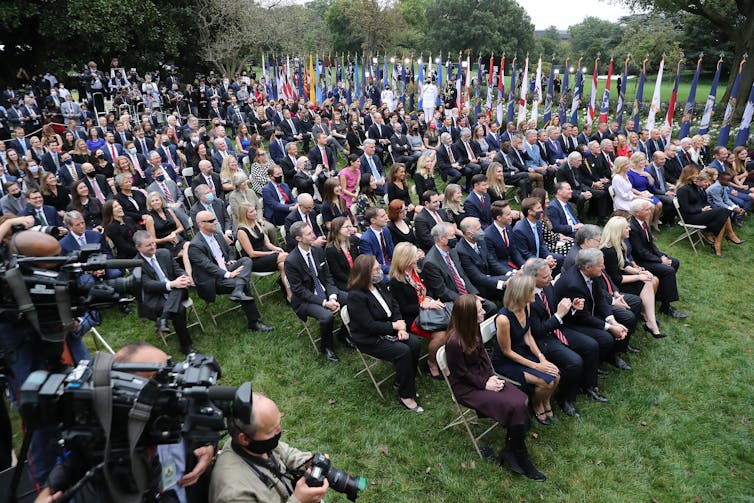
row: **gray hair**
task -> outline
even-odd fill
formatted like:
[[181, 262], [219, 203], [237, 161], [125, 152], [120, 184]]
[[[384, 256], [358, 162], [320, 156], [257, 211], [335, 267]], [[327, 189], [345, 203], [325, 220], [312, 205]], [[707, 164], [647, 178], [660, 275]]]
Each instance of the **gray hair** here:
[[124, 180], [130, 180], [132, 179], [132, 175], [128, 173], [122, 173], [115, 176], [115, 180], [114, 181], [115, 185], [119, 188]]
[[640, 211], [644, 210], [648, 206], [652, 204], [646, 199], [640, 199], [638, 198], [631, 201], [630, 208], [630, 213], [633, 215]]
[[240, 170], [238, 170], [233, 174], [232, 181], [233, 186], [235, 187], [242, 183], [246, 182], [248, 180], [248, 176], [244, 171]]
[[608, 138], [604, 139], [600, 142], [600, 148], [604, 150], [605, 147], [613, 144], [613, 141], [610, 139], [606, 139]]
[[304, 192], [304, 193], [299, 194], [297, 197], [297, 201], [299, 204], [303, 204], [311, 202], [313, 202], [313, 197], [309, 194]]
[[525, 135], [527, 139], [533, 136], [537, 138], [538, 134], [537, 130], [533, 129], [530, 129], [525, 132]]
[[137, 247], [141, 245], [143, 241], [147, 239], [152, 237], [152, 236], [148, 231], [144, 230], [138, 230], [140, 231], [136, 231], [132, 237], [132, 239], [134, 243]]
[[603, 257], [603, 252], [597, 248], [581, 249], [577, 255], [575, 261], [575, 265], [580, 269], [584, 269], [595, 265], [598, 263], [599, 259]]
[[581, 153], [577, 151], [573, 151], [567, 156], [567, 160], [569, 164], [570, 164], [576, 161], [581, 161], [582, 157]]
[[577, 245], [581, 247], [586, 241], [601, 236], [602, 231], [599, 226], [591, 224], [586, 224], [579, 228], [576, 232], [574, 238]]
[[208, 185], [204, 184], [198, 184], [194, 189], [194, 193], [197, 198], [198, 198], [210, 192], [210, 189]]
[[520, 270], [522, 274], [533, 277], [537, 275], [538, 271], [546, 267], [549, 269], [549, 266], [546, 260], [542, 258], [530, 258], [523, 265]]
[[443, 238], [449, 231], [452, 227], [452, 224], [445, 222], [441, 222], [432, 227], [431, 232], [431, 236], [436, 244], [442, 236]]
[[288, 231], [292, 239], [294, 239], [303, 235], [303, 229], [309, 226], [305, 221], [298, 221], [293, 223]]
[[375, 146], [376, 144], [375, 140], [373, 139], [366, 139], [363, 143], [362, 147]]
[[479, 219], [475, 217], [464, 217], [460, 223], [459, 227], [461, 231], [461, 232], [465, 234], [467, 232], [474, 226], [474, 223], [479, 222]]
[[297, 147], [297, 144], [294, 142], [290, 142], [286, 144], [285, 148], [287, 153], [291, 154], [290, 153], [293, 149], [293, 148]]
[[440, 136], [440, 141], [444, 144], [448, 144], [451, 140], [452, 142], [452, 136], [449, 134], [451, 133], [443, 132]]
[[462, 128], [460, 133], [462, 137], [465, 136], [470, 136], [471, 134], [471, 130], [467, 127], [463, 127], [465, 128]]
[[83, 220], [84, 218], [80, 212], [75, 210], [70, 210], [72, 211], [67, 212], [64, 217], [64, 223], [66, 226], [70, 226], [75, 220]]

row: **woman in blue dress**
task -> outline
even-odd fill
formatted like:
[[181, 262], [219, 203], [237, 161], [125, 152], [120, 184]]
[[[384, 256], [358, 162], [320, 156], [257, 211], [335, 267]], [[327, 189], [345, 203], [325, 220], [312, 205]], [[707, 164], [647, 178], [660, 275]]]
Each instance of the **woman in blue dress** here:
[[646, 156], [641, 152], [635, 152], [629, 160], [629, 169], [626, 174], [631, 185], [635, 198], [640, 198], [645, 199], [651, 202], [653, 206], [650, 221], [652, 227], [655, 231], [659, 231], [658, 223], [663, 212], [663, 206], [661, 201], [654, 195], [654, 190], [655, 181], [649, 172], [645, 170], [648, 163]]
[[500, 374], [515, 380], [522, 384], [526, 383], [534, 388], [531, 406], [536, 419], [540, 424], [549, 425], [553, 415], [550, 399], [559, 381], [559, 368], [544, 357], [531, 334], [529, 319], [529, 304], [534, 301], [535, 289], [535, 282], [533, 277], [519, 274], [511, 278], [506, 285], [503, 308], [499, 312], [495, 320], [497, 341], [494, 347], [492, 361], [494, 369]]

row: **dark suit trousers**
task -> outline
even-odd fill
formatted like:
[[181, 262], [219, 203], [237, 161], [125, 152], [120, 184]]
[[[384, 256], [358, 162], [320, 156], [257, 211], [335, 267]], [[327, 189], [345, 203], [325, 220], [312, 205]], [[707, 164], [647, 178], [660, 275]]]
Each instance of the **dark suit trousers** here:
[[576, 350], [571, 341], [570, 331], [576, 331], [596, 341], [598, 348], [598, 355], [599, 359], [598, 363], [607, 359], [612, 354], [615, 341], [611, 333], [603, 329], [580, 325], [574, 325], [566, 332], [566, 336], [572, 349]]
[[182, 303], [188, 296], [187, 289], [172, 289], [167, 295], [161, 318], [166, 319], [171, 319], [178, 337], [181, 349], [184, 349], [192, 345], [192, 340], [187, 328], [186, 311]]
[[580, 385], [583, 387], [592, 387], [597, 386], [597, 382], [598, 376], [597, 372], [600, 362], [600, 352], [599, 343], [593, 338], [577, 330], [567, 328], [563, 330], [568, 342], [568, 348], [580, 356], [582, 364], [582, 371], [580, 375]]
[[654, 275], [658, 277], [659, 285], [656, 298], [661, 301], [661, 306], [667, 306], [672, 302], [679, 300], [676, 278], [676, 272], [679, 267], [679, 260], [669, 257], [672, 262], [671, 266], [666, 266], [657, 262], [643, 262], [639, 264]]
[[[333, 331], [335, 316], [332, 312], [324, 307], [320, 304], [304, 303], [298, 306], [297, 315], [305, 321], [308, 316], [317, 319], [320, 325], [320, 342], [321, 350], [330, 349], [334, 349]], [[338, 295], [338, 301], [341, 305], [345, 305], [348, 296], [344, 293]]]
[[558, 398], [562, 400], [574, 401], [581, 383], [581, 378], [583, 370], [583, 366], [582, 357], [571, 348], [562, 344], [554, 335], [549, 335], [544, 338], [536, 340], [537, 345], [546, 358], [553, 363], [559, 368], [561, 377], [558, 389]]
[[666, 195], [655, 195], [661, 202], [663, 206], [663, 212], [661, 217], [661, 221], [666, 224], [671, 225], [675, 222], [676, 212], [674, 208], [673, 198]]
[[[228, 271], [233, 271], [243, 265], [244, 269], [239, 275], [234, 278], [223, 278], [216, 283], [218, 293], [230, 293], [237, 289], [242, 289], [245, 294], [251, 295], [249, 284], [252, 268], [252, 261], [249, 257], [244, 257], [227, 266]], [[242, 308], [246, 316], [248, 323], [252, 323], [258, 321], [260, 316], [254, 300], [241, 302]]]
[[391, 362], [396, 372], [396, 380], [398, 384], [398, 393], [401, 398], [416, 398], [416, 373], [421, 345], [420, 341], [416, 335], [409, 333], [409, 338], [404, 341], [389, 341], [383, 338], [375, 337], [365, 340], [353, 340], [359, 350], [376, 358]]

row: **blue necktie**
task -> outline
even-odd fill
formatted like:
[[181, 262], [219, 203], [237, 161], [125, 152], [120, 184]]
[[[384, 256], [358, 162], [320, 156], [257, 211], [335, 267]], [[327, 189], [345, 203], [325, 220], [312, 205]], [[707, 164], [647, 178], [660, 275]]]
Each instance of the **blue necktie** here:
[[163, 283], [167, 282], [167, 279], [157, 262], [156, 257], [153, 256], [150, 260], [150, 264], [154, 270], [157, 275], [159, 281]]
[[317, 295], [322, 297], [323, 299], [326, 298], [326, 293], [324, 288], [321, 282], [318, 277], [315, 265], [314, 264], [311, 253], [308, 253], [308, 260], [307, 260], [309, 268], [314, 280], [315, 292]]
[[575, 215], [574, 215], [570, 206], [567, 202], [564, 206], [568, 214], [572, 220], [575, 226], [579, 223], [579, 222]]
[[534, 224], [533, 228], [532, 226], [532, 231], [534, 235], [536, 250], [535, 256], [539, 259], [540, 242], [538, 232], [537, 224]]

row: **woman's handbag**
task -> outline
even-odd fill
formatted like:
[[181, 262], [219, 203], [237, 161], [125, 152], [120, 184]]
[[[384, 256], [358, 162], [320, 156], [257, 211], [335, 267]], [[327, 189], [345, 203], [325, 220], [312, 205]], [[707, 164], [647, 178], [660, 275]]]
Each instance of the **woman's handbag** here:
[[428, 332], [433, 332], [447, 329], [450, 319], [451, 312], [453, 307], [453, 302], [445, 302], [443, 308], [437, 309], [427, 309], [421, 308], [418, 316], [416, 320], [417, 327]]

